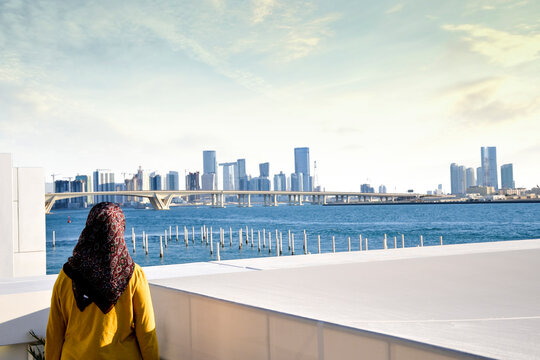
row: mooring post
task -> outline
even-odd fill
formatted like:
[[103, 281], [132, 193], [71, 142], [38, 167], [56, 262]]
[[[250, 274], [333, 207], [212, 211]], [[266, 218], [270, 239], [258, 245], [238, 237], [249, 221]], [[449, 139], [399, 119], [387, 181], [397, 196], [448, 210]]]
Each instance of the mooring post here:
[[162, 241], [162, 237], [160, 234], [160, 258], [163, 258], [163, 246]]
[[335, 236], [332, 236], [332, 250], [334, 254], [335, 252]]
[[178, 225], [176, 225], [176, 240], [178, 243], [179, 239], [179, 234]]
[[291, 245], [292, 247], [291, 252], [292, 250], [291, 254], [294, 255], [294, 233], [292, 233], [291, 236]]
[[384, 243], [384, 249], [388, 249], [387, 244], [387, 235], [385, 232], [384, 237], [383, 245]]
[[402, 248], [406, 247], [405, 246], [404, 241], [404, 234], [401, 234]]
[[267, 230], [263, 229], [263, 248], [266, 248], [266, 231]]
[[218, 244], [217, 249], [217, 261], [220, 261], [220, 247]]
[[257, 231], [258, 235], [258, 252], [261, 252], [261, 241], [260, 230]]
[[230, 247], [232, 247], [233, 241], [232, 229], [233, 228], [229, 227], [229, 233], [230, 243]]
[[271, 235], [271, 231], [268, 231], [268, 251], [270, 254], [272, 250]]
[[282, 249], [282, 232], [280, 232], [280, 243], [279, 245], [280, 249], [279, 251], [281, 256], [283, 252]]
[[368, 239], [366, 236], [365, 241], [365, 250], [368, 251]]
[[[288, 233], [288, 251], [292, 250], [291, 249], [291, 232], [289, 228]], [[290, 194], [289, 197], [290, 199]]]
[[307, 254], [307, 236], [305, 228], [304, 230], [304, 241], [303, 246], [304, 250], [304, 254]]
[[239, 231], [239, 249], [242, 249], [242, 228], [240, 228]]
[[318, 252], [320, 255], [321, 251], [321, 248], [320, 235], [317, 236], [318, 242]]
[[348, 250], [350, 253], [351, 249], [351, 238], [349, 235], [348, 240]]
[[[211, 230], [210, 233], [210, 254], [213, 255], [213, 235]], [[210, 229], [212, 229], [211, 227]], [[219, 246], [218, 247], [219, 249]]]
[[172, 227], [170, 224], [169, 229], [169, 241], [173, 240], [172, 239]]
[[194, 245], [195, 243], [195, 230], [193, 225], [192, 227], [192, 239]]
[[360, 233], [359, 238], [359, 251], [362, 251], [362, 236]]
[[253, 239], [254, 235], [254, 231], [252, 227], [251, 229], [251, 246], [253, 249], [254, 243]]
[[165, 230], [165, 239], [164, 237], [165, 243], [165, 248], [167, 248], [167, 230]]
[[145, 234], [145, 254], [148, 255], [148, 234]]
[[246, 240], [246, 246], [249, 242], [249, 233], [248, 226], [246, 226], [246, 237], [245, 242]]
[[423, 247], [423, 235], [420, 235], [420, 246]]
[[53, 229], [52, 234], [52, 245], [54, 249], [55, 247], [55, 232]]
[[142, 244], [144, 250], [146, 247], [146, 235], [144, 230], [142, 233], [142, 241], [143, 239]]
[[397, 248], [397, 238], [398, 237], [394, 236], [394, 248]]
[[443, 238], [444, 237], [440, 236], [440, 243], [441, 247], [443, 244]]

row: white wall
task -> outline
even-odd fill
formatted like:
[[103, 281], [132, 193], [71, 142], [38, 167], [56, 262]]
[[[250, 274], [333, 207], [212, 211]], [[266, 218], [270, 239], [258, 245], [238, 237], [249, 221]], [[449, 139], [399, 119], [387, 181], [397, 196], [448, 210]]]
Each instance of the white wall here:
[[39, 275], [45, 275], [46, 271], [44, 189], [44, 173], [42, 168], [12, 168], [11, 154], [0, 154], [0, 249], [0, 278], [4, 278]]

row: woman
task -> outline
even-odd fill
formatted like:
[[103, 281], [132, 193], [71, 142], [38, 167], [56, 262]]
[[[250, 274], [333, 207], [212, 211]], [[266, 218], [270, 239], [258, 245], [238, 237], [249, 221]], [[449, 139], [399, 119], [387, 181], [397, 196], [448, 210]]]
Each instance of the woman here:
[[64, 359], [159, 359], [154, 316], [148, 283], [142, 270], [133, 260], [129, 254], [124, 238], [125, 224], [124, 214], [118, 205], [106, 201], [94, 206], [89, 213], [86, 225], [73, 251], [73, 255], [64, 265], [54, 285], [46, 334], [45, 356], [47, 360]]

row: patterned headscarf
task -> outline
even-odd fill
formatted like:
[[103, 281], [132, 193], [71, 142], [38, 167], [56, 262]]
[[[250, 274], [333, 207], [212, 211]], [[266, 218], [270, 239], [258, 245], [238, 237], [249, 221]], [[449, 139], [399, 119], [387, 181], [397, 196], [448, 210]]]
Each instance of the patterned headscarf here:
[[73, 251], [73, 255], [63, 266], [64, 273], [72, 279], [74, 294], [78, 308], [82, 311], [89, 305], [94, 302], [104, 314], [108, 313], [113, 307], [127, 286], [133, 273], [135, 264], [130, 255], [124, 239], [125, 223], [125, 217], [120, 207], [114, 203], [103, 202], [96, 205], [90, 210], [86, 224]]

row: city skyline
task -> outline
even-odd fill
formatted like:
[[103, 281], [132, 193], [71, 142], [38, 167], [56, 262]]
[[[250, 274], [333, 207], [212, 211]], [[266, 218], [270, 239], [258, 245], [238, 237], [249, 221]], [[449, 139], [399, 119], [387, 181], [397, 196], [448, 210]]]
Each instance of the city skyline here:
[[442, 4], [423, 1], [339, 2], [309, 1], [305, 2], [268, 0], [246, 2], [214, 0], [182, 5], [168, 0], [150, 4], [137, 1], [127, 3], [98, 1], [79, 4], [53, 1], [42, 7], [38, 2], [15, 0], [0, 3], [0, 152], [12, 153], [15, 166], [43, 166], [48, 177], [91, 173], [98, 168], [114, 169], [118, 178], [141, 165], [151, 171], [200, 171], [200, 152], [205, 149], [217, 150], [219, 162], [248, 158], [246, 173], [258, 174], [258, 163], [270, 162], [272, 169], [289, 175], [294, 166], [290, 153], [296, 145], [310, 147], [310, 160], [317, 160], [318, 182], [327, 189], [354, 191], [362, 184], [385, 185], [389, 191], [427, 191], [441, 184], [449, 193], [448, 165], [457, 159], [464, 164], [477, 163], [478, 144], [494, 145], [499, 149], [498, 164], [513, 163], [514, 186], [532, 188], [540, 182], [536, 163], [540, 156], [540, 146], [532, 134], [540, 132], [540, 94], [538, 88], [540, 45], [539, 2], [518, 0], [458, 1]]

